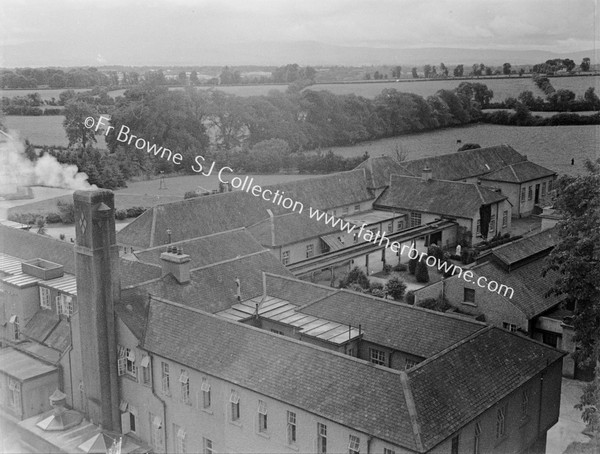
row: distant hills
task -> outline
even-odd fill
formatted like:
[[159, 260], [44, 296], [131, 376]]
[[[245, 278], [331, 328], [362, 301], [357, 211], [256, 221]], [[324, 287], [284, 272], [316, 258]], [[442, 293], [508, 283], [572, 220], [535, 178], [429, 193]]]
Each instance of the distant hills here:
[[240, 43], [222, 42], [217, 47], [195, 42], [182, 42], [175, 46], [168, 42], [150, 47], [138, 42], [116, 47], [105, 46], [100, 41], [92, 45], [88, 42], [55, 43], [49, 42], [40, 42], [0, 46], [0, 67], [79, 66], [98, 66], [117, 65], [140, 66], [229, 66], [253, 65], [278, 66], [294, 62], [302, 65], [325, 66], [338, 65], [353, 66], [386, 65], [400, 65], [405, 68], [427, 64], [437, 65], [441, 62], [449, 65], [483, 63], [487, 66], [498, 66], [506, 62], [516, 65], [531, 65], [555, 58], [572, 58], [578, 65], [584, 57], [590, 57], [592, 64], [598, 63], [598, 56], [595, 50], [560, 53], [536, 50], [469, 49], [465, 48], [411, 48], [342, 46], [313, 41], [285, 42], [244, 42]]

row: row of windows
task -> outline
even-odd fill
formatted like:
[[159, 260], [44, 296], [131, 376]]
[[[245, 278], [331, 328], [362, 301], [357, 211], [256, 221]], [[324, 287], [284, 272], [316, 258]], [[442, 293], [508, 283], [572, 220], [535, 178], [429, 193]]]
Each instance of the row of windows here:
[[[527, 188], [523, 187], [521, 189], [521, 203], [525, 203], [526, 199], [530, 202], [533, 198], [533, 185], [529, 185]], [[549, 194], [552, 190], [552, 181], [551, 181], [541, 183], [541, 196], [545, 196], [548, 191]]]
[[[74, 310], [74, 304], [73, 297], [69, 295], [64, 294], [60, 294], [55, 297], [55, 301], [56, 311], [58, 315], [64, 315], [68, 317], [72, 317]], [[49, 310], [52, 310], [51, 297], [51, 289], [43, 287], [39, 287], [40, 303], [41, 308]]]
[[[295, 412], [287, 411], [286, 416], [286, 437], [288, 445], [295, 445], [297, 441], [297, 416]], [[230, 421], [235, 422], [239, 421], [241, 417], [241, 399], [239, 394], [236, 390], [232, 389], [229, 398], [229, 417]], [[258, 418], [258, 425], [257, 429], [259, 433], [267, 433], [269, 429], [268, 411], [266, 402], [262, 400], [258, 400], [257, 412]], [[320, 453], [327, 453], [327, 425], [318, 422], [317, 431], [317, 440]], [[202, 398], [202, 407], [205, 409], [210, 409], [212, 404], [211, 399], [211, 390], [210, 385], [207, 380], [203, 377], [201, 386]], [[182, 370], [179, 381], [181, 386], [181, 400], [185, 403], [190, 402], [189, 397], [189, 378], [186, 371]], [[170, 383], [169, 366], [166, 362], [161, 362], [163, 390], [164, 394], [170, 395]], [[360, 449], [360, 439], [354, 435], [350, 435], [349, 454], [359, 453]], [[185, 452], [184, 436], [185, 432], [180, 428], [175, 431], [180, 449], [176, 452]], [[389, 454], [393, 454], [392, 450]]]
[[141, 381], [144, 385], [151, 386], [150, 356], [144, 355], [143, 354], [138, 368], [136, 364], [136, 355], [134, 350], [119, 345], [117, 348], [117, 367], [118, 375], [121, 376], [126, 375], [138, 382], [138, 371], [141, 370]]
[[[337, 216], [339, 211], [341, 216], [347, 215], [350, 213], [349, 206], [345, 206], [340, 209], [329, 210], [327, 214], [332, 214], [333, 216]], [[360, 204], [355, 204], [353, 207], [353, 212], [357, 212], [360, 211]]]
[[[369, 358], [370, 362], [375, 364], [384, 366], [388, 366], [387, 356], [387, 352], [374, 348], [369, 348]], [[407, 358], [405, 360], [405, 369], [409, 369], [417, 365], [420, 362], [418, 361]], [[354, 357], [354, 351], [352, 348], [347, 354]]]

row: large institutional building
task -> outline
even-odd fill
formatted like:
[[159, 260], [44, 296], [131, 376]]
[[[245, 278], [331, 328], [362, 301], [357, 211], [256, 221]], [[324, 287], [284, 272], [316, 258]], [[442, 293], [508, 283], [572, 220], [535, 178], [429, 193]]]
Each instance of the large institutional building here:
[[[1, 225], [0, 284], [1, 293], [0, 418], [29, 450], [36, 452], [105, 452], [121, 438], [121, 452], [260, 453], [500, 453], [545, 452], [547, 430], [558, 420], [563, 352], [514, 332], [462, 317], [297, 279], [315, 259], [368, 261], [372, 250], [357, 252], [362, 243], [331, 237], [332, 232], [308, 231], [312, 239], [329, 245], [330, 250], [294, 261], [291, 247], [302, 234], [300, 229], [287, 238], [285, 226], [307, 222], [301, 217], [288, 224], [287, 214], [257, 203], [253, 195], [238, 191], [158, 206], [141, 216], [120, 234], [115, 234], [113, 194], [106, 190], [75, 192], [76, 245]], [[390, 221], [395, 235], [436, 235], [437, 241], [455, 241], [460, 222], [443, 214], [428, 224], [397, 227], [413, 213], [394, 208], [388, 187], [377, 179], [399, 183], [375, 160], [366, 168], [288, 186], [289, 196], [308, 205], [384, 229]], [[506, 199], [501, 193], [477, 187], [480, 206], [492, 205], [501, 212]], [[337, 185], [340, 198], [320, 192]], [[433, 185], [428, 176], [414, 184]], [[304, 237], [300, 247], [308, 254]]]

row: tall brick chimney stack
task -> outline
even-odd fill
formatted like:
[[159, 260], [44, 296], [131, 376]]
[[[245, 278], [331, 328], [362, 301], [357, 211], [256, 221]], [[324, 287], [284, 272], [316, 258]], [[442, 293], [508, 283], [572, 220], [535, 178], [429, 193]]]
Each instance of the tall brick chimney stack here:
[[114, 194], [108, 190], [93, 190], [89, 191], [76, 191], [74, 195], [76, 234], [76, 244], [75, 248], [77, 275], [77, 285], [80, 327], [79, 331], [81, 347], [84, 392], [87, 400], [86, 406], [89, 419], [107, 430], [120, 430], [117, 371], [115, 319], [114, 314], [114, 302], [118, 301], [120, 296], [119, 259], [115, 228], [114, 209]]

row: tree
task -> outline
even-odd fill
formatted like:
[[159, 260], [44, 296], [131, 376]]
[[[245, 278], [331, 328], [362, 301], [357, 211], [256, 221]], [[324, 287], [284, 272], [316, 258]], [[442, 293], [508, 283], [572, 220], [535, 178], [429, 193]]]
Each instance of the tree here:
[[365, 75], [365, 79], [368, 80], [372, 79], [371, 78], [371, 77], [370, 73], [366, 73]]
[[364, 289], [369, 289], [370, 285], [369, 281], [365, 273], [357, 267], [354, 267], [346, 276], [340, 283], [340, 288], [345, 288], [350, 287], [351, 284], [355, 284], [359, 286]]
[[80, 144], [84, 150], [89, 145], [96, 142], [96, 133], [95, 128], [88, 128], [85, 124], [86, 118], [91, 117], [96, 121], [100, 117], [97, 110], [94, 106], [82, 101], [75, 100], [68, 102], [64, 110], [65, 114], [65, 118], [63, 124], [69, 143], [69, 147]]
[[419, 77], [417, 72], [417, 68], [415, 67], [413, 67], [412, 70], [412, 77], [416, 79], [417, 78]]
[[590, 106], [592, 111], [593, 110], [599, 110], [600, 108], [600, 98], [596, 95], [595, 91], [595, 87], [589, 87], [584, 94], [584, 99]]
[[415, 274], [418, 261], [418, 259], [416, 258], [412, 258], [410, 259], [409, 260], [408, 267], [409, 273], [413, 275]]
[[401, 66], [396, 66], [396, 67], [392, 69], [392, 77], [398, 79], [402, 78], [401, 77], [401, 70], [402, 70]]
[[187, 75], [185, 71], [181, 71], [178, 75], [178, 82], [182, 85], [187, 85], [188, 79], [187, 80]]
[[[596, 364], [596, 373], [600, 373], [600, 182], [600, 159], [594, 163], [587, 161], [586, 166], [589, 173], [575, 177], [565, 176], [560, 178], [558, 186], [559, 195], [555, 206], [562, 212], [563, 218], [558, 224], [558, 233], [559, 241], [548, 257], [544, 275], [551, 270], [555, 272], [557, 277], [549, 293], [566, 296], [566, 301], [574, 305], [574, 315], [572, 321], [575, 332], [574, 339], [578, 347], [573, 356], [576, 361], [585, 366]], [[586, 422], [597, 429], [599, 422], [598, 394], [600, 390], [597, 377], [596, 382], [585, 390], [578, 407], [584, 412], [582, 416]]]
[[427, 64], [423, 67], [424, 76], [425, 78], [429, 78], [432, 72], [432, 68], [431, 65]]
[[395, 300], [400, 301], [403, 297], [407, 287], [406, 284], [397, 277], [393, 277], [386, 283], [385, 288], [385, 292], [389, 295]]
[[440, 71], [443, 76], [446, 77], [448, 76], [449, 71], [448, 69], [443, 62], [441, 63], [440, 64]]
[[503, 66], [502, 70], [504, 75], [510, 75], [511, 73], [511, 64], [509, 63], [504, 63]]
[[190, 84], [196, 86], [194, 85], [199, 85], [200, 81], [199, 80], [197, 71], [192, 71], [190, 74]]
[[580, 65], [581, 70], [584, 71], [589, 71], [590, 69], [590, 58], [586, 57], [584, 58], [583, 58], [582, 62]]
[[429, 280], [428, 267], [425, 261], [426, 260], [419, 260], [416, 266], [415, 275], [417, 282], [421, 283], [425, 283], [429, 282]]
[[463, 77], [464, 73], [464, 66], [465, 65], [461, 64], [459, 65], [458, 65], [454, 68], [453, 73], [454, 77]]

